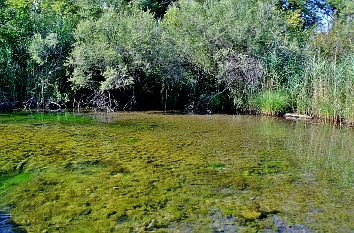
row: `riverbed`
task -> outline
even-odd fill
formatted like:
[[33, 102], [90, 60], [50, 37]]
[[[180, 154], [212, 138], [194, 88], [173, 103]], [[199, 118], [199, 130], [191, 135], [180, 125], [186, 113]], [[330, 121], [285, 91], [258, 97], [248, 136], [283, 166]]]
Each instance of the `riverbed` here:
[[68, 113], [21, 113], [0, 115], [0, 210], [5, 209], [18, 229], [25, 232], [354, 232], [353, 172], [354, 168], [354, 132], [352, 128], [255, 116], [203, 115], [186, 115], [145, 112], [98, 114], [92, 113], [80, 114]]

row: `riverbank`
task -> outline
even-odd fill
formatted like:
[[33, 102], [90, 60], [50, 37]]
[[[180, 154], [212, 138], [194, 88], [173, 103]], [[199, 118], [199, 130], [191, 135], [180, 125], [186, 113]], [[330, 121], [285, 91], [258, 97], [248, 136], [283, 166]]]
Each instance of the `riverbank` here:
[[[151, 110], [149, 111], [136, 111], [143, 113], [151, 113], [171, 115], [224, 115], [229, 116], [248, 115], [257, 116], [261, 115], [266, 117], [284, 119], [292, 121], [305, 121], [318, 124], [330, 124], [340, 126], [350, 127], [354, 127], [354, 120], [331, 120], [326, 118], [296, 113], [286, 113], [282, 115], [265, 114], [263, 113], [255, 112], [239, 114], [234, 114], [230, 113], [228, 114], [214, 113], [210, 110], [206, 111], [192, 111], [170, 110], [166, 111], [158, 110]], [[112, 112], [96, 111], [93, 109], [89, 109], [85, 108], [81, 109], [59, 109], [55, 110], [45, 109], [31, 109], [15, 108], [11, 108], [5, 111], [0, 111], [0, 114], [25, 113], [23, 114], [50, 113], [74, 113], [83, 114], [90, 113], [107, 114], [115, 114]], [[122, 113], [128, 113], [131, 111], [118, 111], [117, 114]]]

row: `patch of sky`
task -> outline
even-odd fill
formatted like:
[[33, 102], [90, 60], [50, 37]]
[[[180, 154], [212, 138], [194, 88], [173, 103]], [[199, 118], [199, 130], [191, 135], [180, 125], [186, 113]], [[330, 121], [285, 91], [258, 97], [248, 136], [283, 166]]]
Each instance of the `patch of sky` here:
[[[315, 24], [315, 31], [319, 33], [326, 32], [330, 31], [330, 30], [332, 26], [333, 18], [332, 16], [334, 12], [334, 10], [332, 6], [324, 0], [306, 0], [306, 3], [304, 5], [301, 10], [301, 14], [302, 16], [305, 20], [305, 27], [309, 28], [314, 26]], [[287, 0], [282, 0], [282, 4], [285, 9], [291, 10], [295, 10], [295, 8], [293, 4]]]

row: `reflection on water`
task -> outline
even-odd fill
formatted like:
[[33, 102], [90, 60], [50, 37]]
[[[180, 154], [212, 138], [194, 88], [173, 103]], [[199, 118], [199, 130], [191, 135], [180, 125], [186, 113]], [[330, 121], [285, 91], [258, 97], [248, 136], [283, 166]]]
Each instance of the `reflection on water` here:
[[64, 113], [60, 114], [0, 115], [0, 173], [10, 177], [0, 183], [0, 192], [4, 197], [3, 205], [11, 205], [14, 221], [30, 231], [39, 232], [43, 230], [70, 232], [85, 232], [89, 229], [94, 232], [137, 232], [142, 231], [173, 232], [350, 232], [354, 229], [353, 206], [354, 133], [352, 129], [308, 122], [296, 122], [257, 116], [193, 115], [166, 115], [154, 113], [112, 113], [108, 114], [86, 113], [85, 116]]

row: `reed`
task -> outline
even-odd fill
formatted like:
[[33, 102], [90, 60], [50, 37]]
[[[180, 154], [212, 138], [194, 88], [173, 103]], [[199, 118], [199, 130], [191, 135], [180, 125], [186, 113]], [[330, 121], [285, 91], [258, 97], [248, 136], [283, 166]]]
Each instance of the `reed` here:
[[353, 96], [354, 80], [354, 62], [353, 57], [348, 57], [338, 62], [325, 60], [320, 58], [312, 59], [304, 75], [302, 83], [296, 96], [296, 100], [297, 106], [296, 110], [300, 113], [310, 114], [315, 117], [323, 119], [324, 121], [345, 122], [350, 123], [354, 122], [354, 100]]

